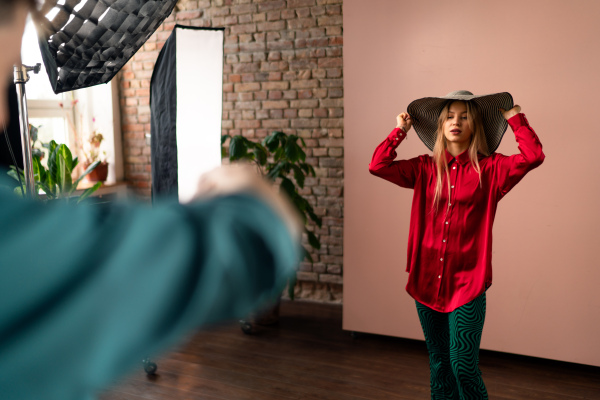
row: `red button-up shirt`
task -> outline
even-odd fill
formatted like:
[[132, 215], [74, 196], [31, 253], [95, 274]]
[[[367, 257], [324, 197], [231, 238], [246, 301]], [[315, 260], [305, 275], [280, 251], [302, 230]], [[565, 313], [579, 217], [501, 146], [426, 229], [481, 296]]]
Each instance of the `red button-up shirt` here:
[[[449, 195], [445, 176], [437, 214], [432, 212], [437, 172], [432, 156], [424, 155], [407, 160], [394, 161], [397, 155], [396, 150], [407, 134], [396, 127], [376, 149], [369, 167], [370, 173], [403, 187], [414, 189], [408, 242], [407, 269], [409, 275], [406, 290], [417, 301], [439, 312], [450, 312], [481, 295], [492, 283], [492, 228], [498, 202], [531, 170], [541, 164], [545, 158], [540, 141], [523, 114], [518, 114], [507, 121], [515, 134], [520, 153], [509, 157], [495, 152], [487, 157], [480, 154], [481, 186], [479, 176], [469, 161], [468, 150], [455, 157], [446, 151], [449, 168], [451, 186]], [[446, 214], [444, 209], [451, 203]]]

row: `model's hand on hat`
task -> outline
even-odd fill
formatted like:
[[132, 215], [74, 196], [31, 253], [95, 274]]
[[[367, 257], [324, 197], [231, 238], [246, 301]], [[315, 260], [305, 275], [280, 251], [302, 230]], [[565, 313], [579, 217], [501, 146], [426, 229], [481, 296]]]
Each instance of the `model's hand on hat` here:
[[521, 112], [521, 108], [519, 105], [515, 105], [513, 108], [507, 111], [501, 108], [500, 109], [501, 112], [503, 116], [506, 120], [508, 120]]
[[412, 119], [408, 113], [404, 112], [397, 116], [397, 128], [401, 128], [407, 134], [411, 127], [413, 122]]

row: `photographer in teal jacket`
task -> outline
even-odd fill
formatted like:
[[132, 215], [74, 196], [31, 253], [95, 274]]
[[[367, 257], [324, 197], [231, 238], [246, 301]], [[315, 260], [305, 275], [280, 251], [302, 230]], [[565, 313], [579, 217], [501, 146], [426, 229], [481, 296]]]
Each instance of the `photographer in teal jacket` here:
[[[199, 181], [197, 201], [186, 205], [168, 204], [149, 206], [131, 203], [114, 203], [106, 207], [74, 206], [64, 204], [46, 205], [18, 198], [9, 190], [0, 190], [0, 399], [5, 400], [19, 399], [70, 400], [87, 399], [149, 355], [163, 351], [197, 328], [222, 320], [243, 317], [267, 300], [278, 295], [294, 272], [299, 259], [301, 223], [291, 206], [253, 172], [243, 167], [217, 169]], [[31, 3], [15, 0], [0, 0], [0, 42], [4, 51], [0, 63], [0, 93], [4, 94], [14, 64], [19, 62], [20, 47], [26, 15]], [[4, 95], [0, 97], [0, 126], [8, 122]]]

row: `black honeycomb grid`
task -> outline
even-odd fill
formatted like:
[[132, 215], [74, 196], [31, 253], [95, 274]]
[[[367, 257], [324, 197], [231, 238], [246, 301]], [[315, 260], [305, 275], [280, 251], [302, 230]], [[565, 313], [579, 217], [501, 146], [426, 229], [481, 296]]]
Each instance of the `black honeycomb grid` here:
[[42, 56], [54, 93], [59, 93], [109, 82], [112, 78], [141, 47], [171, 13], [178, 0], [46, 0], [42, 6], [40, 14], [36, 22]]

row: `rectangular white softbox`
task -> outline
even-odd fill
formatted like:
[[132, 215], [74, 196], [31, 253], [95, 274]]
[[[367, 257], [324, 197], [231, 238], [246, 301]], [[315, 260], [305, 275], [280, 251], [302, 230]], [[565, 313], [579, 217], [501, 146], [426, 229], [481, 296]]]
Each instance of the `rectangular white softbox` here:
[[152, 188], [153, 196], [177, 196], [181, 202], [188, 202], [195, 193], [200, 175], [220, 165], [221, 161], [221, 144], [223, 61], [224, 29], [200, 28], [176, 25], [160, 53], [153, 72], [150, 91], [151, 111]]

